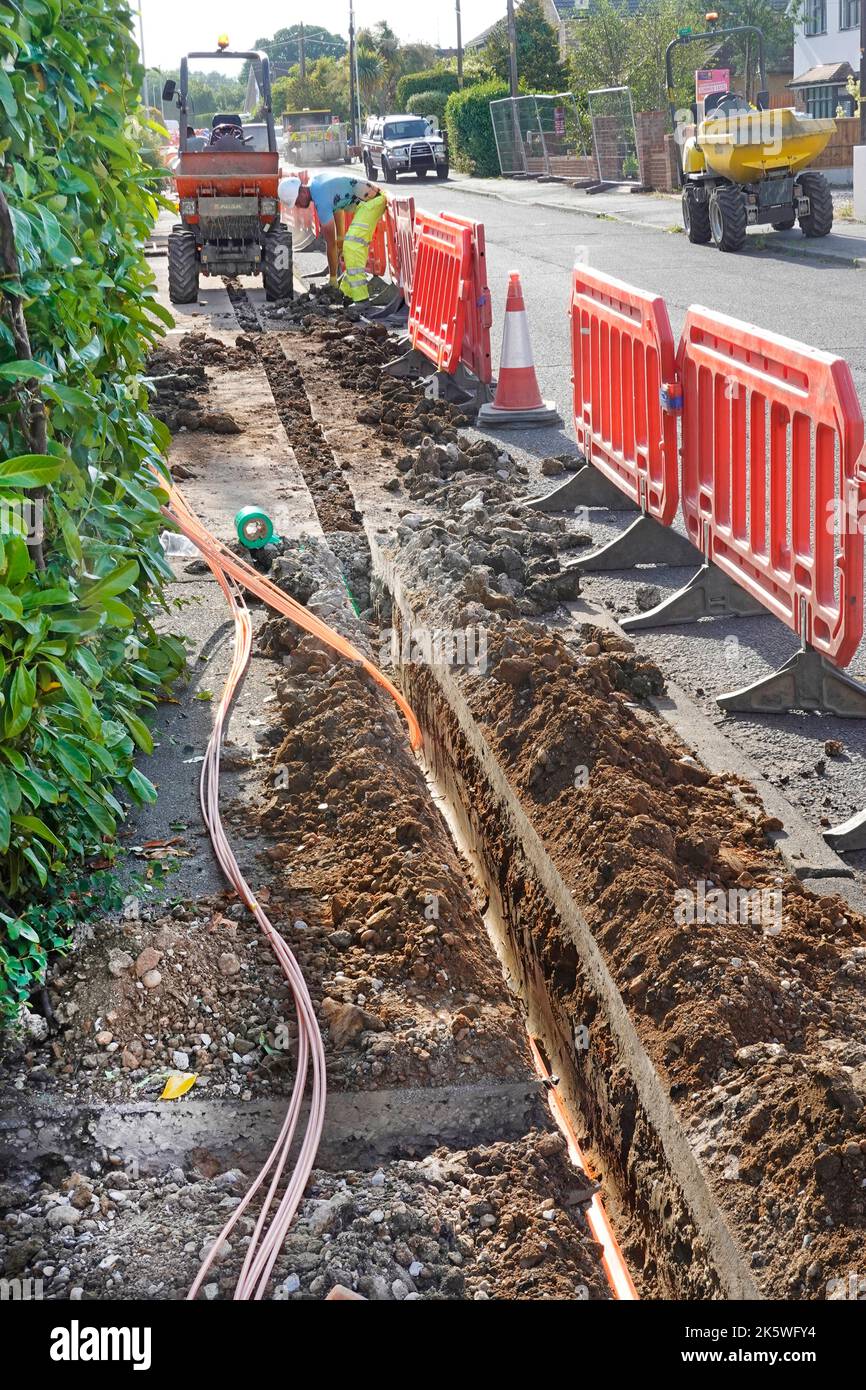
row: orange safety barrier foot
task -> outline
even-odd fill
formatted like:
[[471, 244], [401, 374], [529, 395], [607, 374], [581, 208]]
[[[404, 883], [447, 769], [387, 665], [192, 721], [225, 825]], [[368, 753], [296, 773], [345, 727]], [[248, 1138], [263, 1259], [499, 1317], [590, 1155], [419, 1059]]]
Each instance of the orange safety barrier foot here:
[[866, 688], [830, 662], [820, 653], [807, 644], [776, 672], [736, 691], [717, 697], [719, 707], [729, 712], [766, 713], [785, 713], [795, 710], [819, 711], [845, 718], [866, 718]]
[[747, 591], [739, 586], [714, 564], [706, 562], [689, 583], [650, 610], [625, 619], [620, 623], [625, 632], [695, 622], [702, 618], [718, 616], [728, 617], [757, 615], [770, 616], [768, 609]]

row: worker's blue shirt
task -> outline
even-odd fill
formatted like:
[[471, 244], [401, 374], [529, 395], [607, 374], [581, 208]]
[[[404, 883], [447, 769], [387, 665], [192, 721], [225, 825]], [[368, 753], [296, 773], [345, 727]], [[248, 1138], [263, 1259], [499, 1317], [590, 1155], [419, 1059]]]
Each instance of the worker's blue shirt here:
[[333, 219], [335, 211], [354, 207], [375, 191], [375, 187], [366, 180], [338, 174], [321, 174], [313, 177], [309, 184], [312, 201], [316, 209], [320, 224], [324, 225]]

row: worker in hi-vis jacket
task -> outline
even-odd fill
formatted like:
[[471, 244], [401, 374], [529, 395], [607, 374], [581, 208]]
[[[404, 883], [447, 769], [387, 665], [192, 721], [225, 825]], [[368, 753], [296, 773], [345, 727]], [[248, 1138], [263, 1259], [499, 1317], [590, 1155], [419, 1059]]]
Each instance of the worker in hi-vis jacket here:
[[[316, 210], [326, 244], [331, 286], [340, 286], [345, 297], [355, 303], [369, 300], [366, 267], [370, 244], [377, 225], [387, 207], [386, 196], [377, 185], [366, 180], [340, 174], [323, 173], [313, 177], [308, 184], [303, 184], [298, 177], [287, 177], [279, 183], [279, 197], [286, 208], [306, 208], [312, 203]], [[341, 252], [345, 269], [342, 279], [337, 279]], [[345, 227], [345, 212], [352, 210], [352, 223]]]

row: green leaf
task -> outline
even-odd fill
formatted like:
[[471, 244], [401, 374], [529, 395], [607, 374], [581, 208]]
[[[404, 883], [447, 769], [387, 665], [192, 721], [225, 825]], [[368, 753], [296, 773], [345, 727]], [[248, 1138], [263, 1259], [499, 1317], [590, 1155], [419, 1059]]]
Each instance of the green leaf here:
[[92, 698], [89, 692], [82, 682], [61, 664], [56, 662], [49, 662], [50, 668], [56, 676], [67, 695], [71, 698], [76, 707], [85, 720], [91, 719], [94, 713], [94, 707]]
[[23, 606], [21, 600], [7, 587], [0, 585], [0, 619], [14, 621], [20, 620], [23, 616]]
[[24, 830], [36, 835], [65, 853], [63, 844], [44, 822], [38, 816], [30, 815], [13, 814], [12, 819], [13, 825], [20, 830]]
[[23, 792], [33, 803], [38, 805], [42, 802], [49, 804], [57, 804], [60, 795], [56, 785], [34, 769], [32, 768], [26, 771], [20, 771], [18, 775], [19, 784]]
[[146, 724], [137, 716], [130, 711], [122, 707], [118, 707], [117, 712], [128, 728], [137, 746], [144, 752], [150, 755], [153, 751], [153, 740], [152, 735]]
[[104, 607], [107, 600], [126, 590], [134, 584], [140, 573], [139, 566], [136, 561], [130, 561], [117, 567], [107, 575], [85, 589], [80, 600], [85, 607]]
[[83, 409], [91, 409], [93, 405], [93, 398], [83, 391], [57, 382], [44, 385], [43, 390], [45, 395], [61, 404]]
[[19, 537], [12, 537], [7, 542], [6, 569], [5, 576], [7, 584], [11, 587], [17, 586], [20, 582], [33, 568], [33, 563], [26, 542]]
[[33, 380], [50, 381], [52, 376], [51, 369], [40, 362], [32, 359], [24, 359], [0, 364], [0, 379], [13, 382]]
[[0, 487], [24, 488], [41, 487], [54, 482], [61, 474], [65, 466], [64, 462], [48, 455], [26, 454], [0, 461]]
[[152, 803], [157, 801], [157, 791], [151, 782], [136, 768], [132, 768], [127, 778], [127, 782], [134, 797], [137, 801]]
[[34, 675], [23, 665], [19, 664], [14, 674], [11, 686], [10, 695], [12, 710], [16, 713], [25, 708], [33, 705], [36, 694], [36, 683]]
[[74, 784], [89, 783], [91, 779], [91, 769], [87, 758], [66, 739], [58, 739], [53, 742], [52, 753], [68, 776]]
[[22, 851], [23, 856], [35, 871], [40, 884], [44, 887], [47, 883], [48, 877], [48, 866], [44, 859], [38, 854], [32, 845], [28, 844], [23, 846]]
[[10, 812], [17, 812], [21, 804], [21, 788], [17, 776], [8, 768], [0, 766], [0, 801], [7, 807]]
[[125, 629], [133, 626], [135, 619], [135, 615], [129, 607], [119, 600], [111, 598], [104, 601], [103, 608], [104, 614], [113, 626]]

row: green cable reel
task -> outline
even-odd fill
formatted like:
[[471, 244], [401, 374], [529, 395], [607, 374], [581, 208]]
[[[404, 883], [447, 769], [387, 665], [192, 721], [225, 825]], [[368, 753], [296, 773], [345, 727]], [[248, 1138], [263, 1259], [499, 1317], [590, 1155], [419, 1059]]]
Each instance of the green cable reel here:
[[265, 512], [255, 506], [246, 506], [239, 511], [235, 518], [236, 533], [240, 543], [247, 548], [253, 550], [259, 549], [270, 543], [276, 543], [280, 540], [275, 531], [271, 519]]

